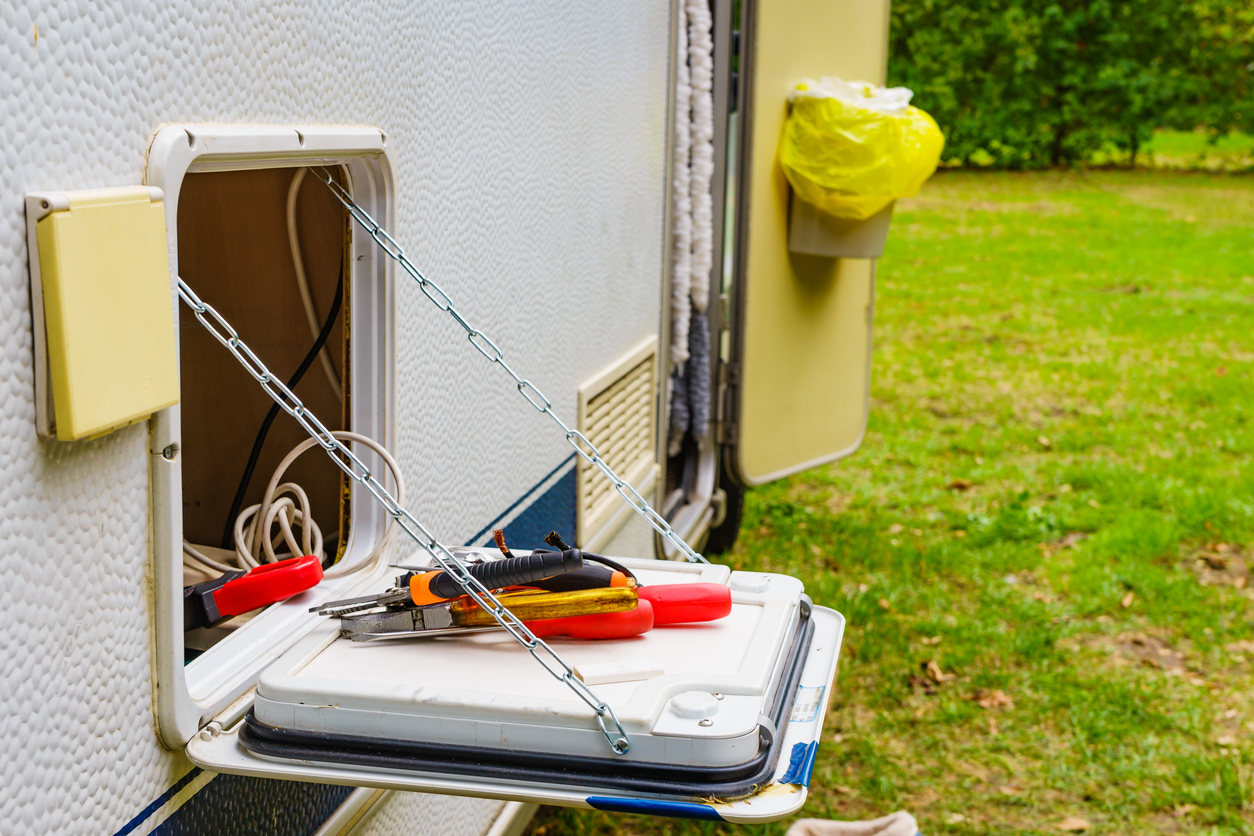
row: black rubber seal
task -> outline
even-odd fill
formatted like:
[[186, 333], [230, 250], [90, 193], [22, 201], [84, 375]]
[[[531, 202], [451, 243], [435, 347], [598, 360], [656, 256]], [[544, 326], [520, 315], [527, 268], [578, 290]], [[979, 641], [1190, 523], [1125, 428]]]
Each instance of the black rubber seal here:
[[530, 751], [517, 751], [284, 729], [259, 722], [250, 708], [239, 731], [239, 742], [246, 750], [263, 757], [317, 762], [333, 766], [353, 765], [373, 768], [483, 778], [516, 783], [573, 785], [589, 789], [640, 792], [691, 798], [736, 798], [750, 795], [772, 779], [814, 631], [807, 602], [802, 602], [798, 627], [768, 713], [775, 730], [759, 726], [759, 748], [755, 756], [740, 765], [700, 767]]

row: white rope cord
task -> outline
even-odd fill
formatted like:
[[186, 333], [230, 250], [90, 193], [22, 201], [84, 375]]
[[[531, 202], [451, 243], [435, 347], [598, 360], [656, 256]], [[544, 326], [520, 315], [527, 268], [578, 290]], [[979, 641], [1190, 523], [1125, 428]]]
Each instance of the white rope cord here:
[[690, 189], [691, 180], [690, 161], [691, 128], [690, 121], [691, 94], [690, 75], [687, 63], [688, 44], [686, 18], [682, 10], [678, 35], [679, 39], [675, 123], [675, 139], [673, 193], [673, 245], [671, 291], [671, 336], [670, 357], [673, 370], [681, 369], [689, 355], [688, 341], [690, 312], [692, 207]]
[[215, 560], [204, 554], [184, 538], [183, 542], [184, 564], [209, 574], [237, 571], [240, 567], [225, 564]]
[[[323, 536], [312, 516], [307, 493], [293, 482], [281, 482], [282, 477], [295, 459], [319, 443], [311, 437], [291, 450], [280, 463], [271, 477], [261, 502], [244, 509], [237, 517], [234, 524], [235, 566], [210, 558], [185, 540], [183, 544], [185, 562], [210, 574], [251, 569], [296, 555], [314, 555], [322, 560]], [[324, 571], [324, 578], [335, 578], [373, 567], [387, 552], [396, 538], [399, 528], [397, 521], [393, 519], [374, 548], [366, 557], [351, 564], [338, 564]], [[405, 502], [405, 490], [399, 464], [381, 444], [363, 435], [345, 431], [330, 433], [339, 440], [363, 444], [378, 454], [392, 474], [397, 502]], [[276, 551], [279, 546], [286, 546], [287, 553]]]
[[713, 254], [713, 211], [711, 185], [714, 169], [713, 59], [712, 18], [708, 0], [689, 0], [686, 4], [689, 27], [688, 59], [691, 76], [691, 185], [691, 269], [690, 292], [693, 308], [703, 313], [708, 307], [710, 278]]
[[[311, 336], [316, 340], [321, 332], [322, 321], [317, 313], [307, 279], [301, 253], [296, 221], [296, 206], [299, 189], [308, 169], [300, 168], [293, 177], [288, 191], [286, 209], [287, 232], [297, 283]], [[330, 384], [338, 399], [343, 402], [342, 386], [333, 364], [329, 350], [325, 344], [319, 352], [319, 360]]]

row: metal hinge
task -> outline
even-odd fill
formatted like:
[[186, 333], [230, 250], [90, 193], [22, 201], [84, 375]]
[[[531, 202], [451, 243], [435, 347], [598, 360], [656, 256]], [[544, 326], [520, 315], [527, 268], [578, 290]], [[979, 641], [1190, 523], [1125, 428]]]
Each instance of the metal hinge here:
[[718, 444], [734, 444], [737, 440], [737, 424], [730, 418], [734, 414], [732, 401], [739, 382], [739, 369], [737, 364], [730, 362], [723, 362], [718, 365], [717, 383], [718, 387], [717, 410], [717, 422], [715, 430], [715, 439]]

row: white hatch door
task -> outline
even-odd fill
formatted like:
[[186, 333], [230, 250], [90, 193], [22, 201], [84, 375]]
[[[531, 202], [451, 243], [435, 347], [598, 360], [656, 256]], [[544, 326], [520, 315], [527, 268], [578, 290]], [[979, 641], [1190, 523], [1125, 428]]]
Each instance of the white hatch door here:
[[[444, 638], [355, 643], [339, 637], [338, 625], [329, 619], [263, 671], [253, 696], [219, 716], [187, 744], [188, 759], [208, 770], [261, 777], [490, 798], [734, 822], [770, 822], [795, 812], [803, 804], [835, 672], [844, 620], [837, 612], [810, 605], [798, 580], [783, 575], [731, 572], [726, 566], [623, 560], [645, 584], [700, 582], [726, 584], [732, 588], [732, 614], [716, 622], [660, 627], [631, 639], [592, 641], [549, 639], [553, 647], [614, 708], [633, 745], [625, 756], [612, 755], [589, 709], [501, 630]], [[694, 772], [719, 790], [713, 794], [688, 780]], [[720, 791], [737, 801], [713, 801]]]

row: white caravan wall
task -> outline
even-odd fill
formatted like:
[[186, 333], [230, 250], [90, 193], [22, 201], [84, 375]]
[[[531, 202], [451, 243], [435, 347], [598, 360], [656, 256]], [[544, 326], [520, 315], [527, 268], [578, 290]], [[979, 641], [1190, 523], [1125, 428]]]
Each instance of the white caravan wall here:
[[[135, 426], [87, 443], [40, 442], [35, 436], [30, 323], [22, 195], [35, 189], [80, 189], [141, 183], [148, 140], [164, 123], [362, 124], [382, 128], [394, 152], [398, 193], [396, 236], [476, 324], [495, 338], [514, 367], [535, 382], [573, 424], [577, 385], [658, 328], [663, 243], [669, 13], [668, 3], [327, 3], [111, 3], [81, 2], [4, 3], [0, 10], [0, 82], [4, 140], [0, 155], [0, 380], [0, 608], [8, 623], [0, 642], [0, 819], [6, 832], [108, 834], [122, 827], [190, 768], [181, 755], [162, 750], [154, 730], [149, 655], [147, 426]], [[568, 456], [568, 445], [410, 284], [398, 278], [398, 453], [418, 516], [449, 542], [462, 543]]]

